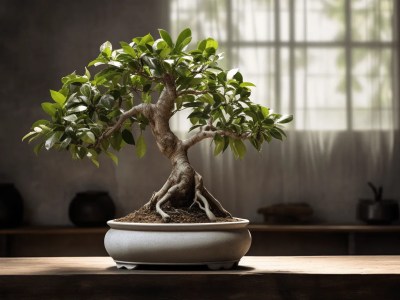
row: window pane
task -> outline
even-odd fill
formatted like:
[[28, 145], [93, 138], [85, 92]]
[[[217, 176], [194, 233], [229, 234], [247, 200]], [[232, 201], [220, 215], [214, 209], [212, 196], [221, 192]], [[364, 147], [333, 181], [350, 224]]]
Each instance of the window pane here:
[[352, 62], [353, 60], [352, 75], [352, 90], [353, 112], [353, 125], [354, 129], [388, 129], [393, 128], [393, 114], [392, 110], [393, 96], [393, 88], [392, 84], [393, 80], [393, 66], [392, 51], [388, 49], [378, 49], [358, 48], [353, 51]]
[[279, 112], [283, 114], [294, 114], [293, 109], [291, 101], [291, 74], [290, 69], [291, 71], [290, 58], [290, 51], [289, 47], [282, 47], [280, 53], [280, 64], [279, 68], [280, 72], [280, 107], [275, 109], [279, 109]]
[[393, 0], [351, 0], [352, 10], [352, 39], [359, 41], [391, 41], [393, 38], [393, 23], [394, 5]]
[[268, 106], [274, 106], [273, 100], [275, 99], [274, 86], [275, 79], [274, 64], [274, 48], [260, 47], [256, 48], [250, 47], [238, 47], [232, 49], [232, 68], [239, 67], [245, 81], [253, 82], [256, 86], [253, 90], [251, 97], [254, 102]]
[[231, 0], [232, 6], [232, 34], [233, 40], [248, 41], [264, 41], [273, 40], [275, 27], [274, 22], [274, 0]]
[[297, 129], [322, 130], [339, 130], [346, 129], [346, 97], [344, 85], [345, 85], [345, 68], [340, 62], [344, 54], [344, 50], [339, 48], [319, 48], [317, 49], [305, 49], [297, 50], [295, 59], [296, 65], [295, 75], [296, 85], [296, 96], [295, 124]]
[[182, 30], [188, 27], [192, 29], [192, 37], [194, 41], [209, 37], [211, 36], [219, 41], [225, 41], [227, 38], [227, 1], [209, 0], [171, 0], [170, 13], [171, 32], [175, 37]]
[[289, 41], [290, 39], [290, 24], [292, 21], [290, 18], [290, 5], [289, 0], [281, 0], [277, 2], [279, 3], [280, 20], [280, 40], [283, 41]]
[[327, 0], [323, 1], [319, 0], [300, 0], [294, 1], [295, 5], [295, 39], [298, 41], [327, 41], [342, 40], [344, 39], [345, 25], [345, 0]]

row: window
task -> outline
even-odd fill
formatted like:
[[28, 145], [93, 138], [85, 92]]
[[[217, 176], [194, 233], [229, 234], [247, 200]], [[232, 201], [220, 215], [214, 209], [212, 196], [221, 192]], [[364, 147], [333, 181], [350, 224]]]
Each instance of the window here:
[[[225, 52], [226, 67], [231, 68], [239, 66], [246, 80], [255, 83], [257, 87], [253, 92], [253, 101], [273, 108], [281, 113], [291, 113], [295, 115], [294, 128], [298, 130], [392, 130], [397, 128], [396, 119], [398, 107], [398, 38], [395, 0], [183, 0], [170, 0], [170, 24], [172, 33], [176, 36], [184, 27], [192, 28], [194, 41], [210, 36], [215, 37], [220, 43], [220, 51]], [[185, 117], [181, 115], [175, 122], [175, 126], [182, 127]]]

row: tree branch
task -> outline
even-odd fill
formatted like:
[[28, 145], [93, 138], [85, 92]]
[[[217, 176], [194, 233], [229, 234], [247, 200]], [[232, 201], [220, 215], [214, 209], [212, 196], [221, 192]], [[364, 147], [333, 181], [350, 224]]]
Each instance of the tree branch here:
[[211, 91], [207, 90], [203, 91], [189, 90], [186, 90], [182, 91], [178, 93], [177, 92], [177, 96], [186, 95], [190, 94], [191, 95], [201, 95], [211, 93]]
[[120, 128], [127, 119], [133, 116], [137, 115], [141, 113], [147, 117], [149, 116], [149, 111], [152, 107], [151, 104], [149, 104], [143, 103], [133, 107], [129, 110], [125, 111], [119, 118], [117, 122], [111, 127], [107, 128], [97, 141], [95, 145], [95, 149], [100, 144], [102, 140], [109, 137], [116, 131], [120, 129]]
[[205, 139], [214, 137], [217, 135], [231, 137], [231, 138], [244, 140], [248, 138], [251, 134], [251, 132], [247, 132], [240, 134], [225, 130], [201, 130], [191, 137], [183, 141], [183, 146], [185, 150], [187, 150], [194, 145]]

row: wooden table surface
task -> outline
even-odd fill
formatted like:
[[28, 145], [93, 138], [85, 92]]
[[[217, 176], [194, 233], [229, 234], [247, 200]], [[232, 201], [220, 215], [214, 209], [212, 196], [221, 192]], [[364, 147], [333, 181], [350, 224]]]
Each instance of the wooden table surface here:
[[262, 257], [255, 256], [251, 257], [245, 257], [240, 261], [239, 268], [234, 270], [223, 270], [217, 271], [205, 270], [202, 268], [184, 268], [162, 267], [159, 269], [152, 268], [132, 271], [123, 269], [118, 270], [110, 257], [56, 257], [34, 258], [0, 258], [0, 276], [21, 275], [34, 275], [38, 276], [49, 275], [61, 276], [66, 275], [80, 275], [85, 274], [108, 275], [157, 274], [161, 273], [168, 274], [187, 274], [191, 275], [198, 274], [230, 274], [235, 275], [280, 273], [299, 274], [319, 274], [323, 275], [356, 274], [374, 275], [379, 274], [392, 274], [400, 275], [400, 256], [317, 256], [291, 257], [287, 256], [283, 257]]
[[236, 270], [212, 271], [196, 267], [154, 267], [135, 270], [118, 270], [110, 257], [0, 258], [0, 300], [11, 299], [220, 299], [336, 299], [380, 299], [385, 300], [400, 299], [400, 256], [364, 256], [286, 257], [244, 257]]

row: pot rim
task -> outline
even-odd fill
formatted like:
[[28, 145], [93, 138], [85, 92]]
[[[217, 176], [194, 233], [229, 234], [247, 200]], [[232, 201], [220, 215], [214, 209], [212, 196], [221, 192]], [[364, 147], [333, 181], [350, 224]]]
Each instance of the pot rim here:
[[233, 229], [246, 228], [249, 223], [249, 220], [240, 218], [234, 218], [238, 221], [229, 222], [197, 223], [144, 223], [122, 222], [118, 222], [114, 220], [110, 220], [106, 223], [113, 229], [126, 230], [136, 231], [140, 230], [141, 231], [188, 231], [211, 230], [228, 230]]

